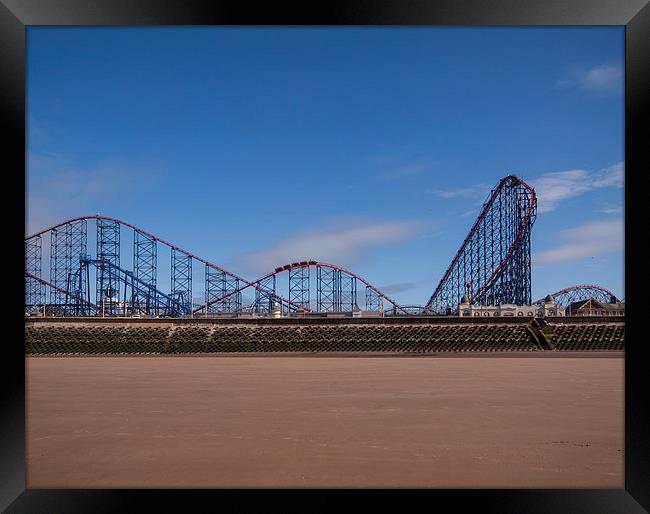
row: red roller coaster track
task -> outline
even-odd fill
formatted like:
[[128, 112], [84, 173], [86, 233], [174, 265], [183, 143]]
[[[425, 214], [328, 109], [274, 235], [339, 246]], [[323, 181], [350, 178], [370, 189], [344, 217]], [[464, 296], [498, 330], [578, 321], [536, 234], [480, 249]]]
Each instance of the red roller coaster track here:
[[[357, 274], [343, 267], [331, 264], [311, 260], [296, 262], [278, 267], [273, 271], [239, 289], [241, 291], [258, 283], [280, 274], [289, 270], [301, 267], [324, 267], [340, 271], [347, 274], [363, 283], [366, 286], [385, 299], [399, 309], [406, 313], [400, 305], [374, 286]], [[213, 300], [193, 310], [193, 312], [199, 311], [236, 293], [238, 291], [232, 291], [227, 294]]]
[[[605, 293], [610, 296], [616, 297], [613, 292], [612, 292], [607, 289], [597, 285], [574, 285], [550, 294], [555, 298], [563, 294], [578, 290], [586, 289], [594, 289], [599, 291]], [[537, 300], [532, 303], [537, 304], [544, 303], [545, 297]]]

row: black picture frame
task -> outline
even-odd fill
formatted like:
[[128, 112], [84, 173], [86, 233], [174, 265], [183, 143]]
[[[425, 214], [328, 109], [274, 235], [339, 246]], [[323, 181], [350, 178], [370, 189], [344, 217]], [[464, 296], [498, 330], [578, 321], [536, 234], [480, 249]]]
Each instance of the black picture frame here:
[[25, 347], [17, 343], [24, 333], [22, 302], [24, 285], [18, 274], [8, 273], [15, 300], [3, 312], [19, 335], [6, 337], [1, 361], [3, 365], [2, 414], [0, 421], [0, 508], [9, 512], [131, 512], [153, 507], [163, 511], [196, 510], [206, 500], [209, 509], [222, 507], [224, 500], [242, 510], [255, 507], [272, 507], [329, 510], [341, 503], [355, 508], [381, 506], [403, 510], [417, 500], [427, 509], [448, 505], [455, 511], [473, 509], [483, 512], [536, 512], [635, 513], [650, 509], [650, 428], [646, 419], [650, 402], [650, 387], [643, 357], [644, 335], [640, 324], [641, 287], [635, 280], [645, 269], [638, 263], [642, 255], [646, 221], [640, 210], [644, 174], [649, 170], [647, 142], [642, 136], [641, 121], [648, 118], [650, 91], [650, 6], [646, 0], [443, 0], [438, 2], [423, 0], [302, 3], [289, 9], [269, 2], [253, 8], [244, 2], [195, 0], [0, 0], [0, 57], [2, 74], [0, 97], [6, 127], [4, 153], [5, 227], [15, 229], [16, 237], [4, 266], [11, 271], [25, 261], [19, 240], [26, 230], [12, 221], [25, 198], [25, 28], [30, 25], [324, 25], [335, 24], [358, 25], [625, 25], [626, 43], [625, 128], [625, 239], [626, 330], [625, 387], [625, 489], [604, 490], [420, 490], [416, 491], [346, 490], [317, 491], [137, 490], [25, 490]]

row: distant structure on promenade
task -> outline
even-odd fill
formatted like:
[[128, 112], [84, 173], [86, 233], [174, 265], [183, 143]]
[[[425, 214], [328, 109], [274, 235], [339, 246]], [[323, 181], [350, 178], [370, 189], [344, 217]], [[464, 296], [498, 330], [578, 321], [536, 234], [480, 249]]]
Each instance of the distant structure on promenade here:
[[544, 298], [543, 302], [527, 305], [504, 304], [492, 306], [482, 306], [469, 303], [465, 295], [458, 307], [458, 316], [490, 316], [494, 317], [503, 316], [521, 316], [536, 317], [559, 316], [616, 316], [621, 317], [625, 315], [625, 304], [612, 295], [609, 302], [605, 302], [590, 298], [572, 302], [565, 308], [550, 294]]
[[[619, 299], [609, 290], [597, 285], [575, 285], [550, 294], [560, 306], [566, 315], [571, 316], [624, 316], [625, 312], [625, 303]], [[535, 301], [534, 305], [542, 305], [548, 297]]]
[[458, 307], [458, 316], [483, 316], [487, 317], [514, 316], [540, 317], [553, 316], [562, 316], [565, 314], [562, 308], [551, 295], [547, 295], [543, 303], [539, 304], [525, 305], [505, 304], [484, 306], [482, 305], [470, 304], [466, 295], [464, 295]]

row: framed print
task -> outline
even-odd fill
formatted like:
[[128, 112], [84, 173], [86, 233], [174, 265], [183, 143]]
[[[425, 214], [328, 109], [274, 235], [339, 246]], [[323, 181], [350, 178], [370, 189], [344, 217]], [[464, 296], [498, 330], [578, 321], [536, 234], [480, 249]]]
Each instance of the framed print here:
[[2, 432], [2, 508], [8, 512], [120, 512], [152, 507], [172, 510], [225, 501], [244, 508], [293, 505], [326, 509], [424, 502], [492, 512], [641, 512], [650, 508], [647, 374], [644, 370], [639, 278], [645, 218], [639, 211], [648, 151], [640, 126], [648, 110], [650, 8], [645, 1], [491, 2], [330, 3], [308, 9], [249, 8], [233, 2], [56, 2], [1, 0], [0, 13], [3, 71], [2, 97], [7, 129], [9, 214], [24, 213], [25, 250], [9, 251], [6, 268], [25, 262], [22, 329], [18, 307], [8, 317], [19, 332], [5, 343]]

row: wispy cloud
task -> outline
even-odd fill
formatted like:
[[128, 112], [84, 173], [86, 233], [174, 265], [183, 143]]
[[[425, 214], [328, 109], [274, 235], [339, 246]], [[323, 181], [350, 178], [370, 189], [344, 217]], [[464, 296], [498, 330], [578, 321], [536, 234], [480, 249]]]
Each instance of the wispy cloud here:
[[262, 273], [273, 269], [274, 267], [298, 260], [312, 259], [347, 266], [360, 261], [372, 247], [403, 242], [414, 237], [430, 226], [421, 220], [369, 222], [349, 222], [345, 225], [333, 226], [325, 226], [301, 232], [277, 241], [269, 247], [241, 255], [235, 259], [236, 263], [252, 271]]
[[420, 149], [411, 147], [402, 147], [395, 149], [389, 153], [367, 156], [366, 159], [372, 167], [377, 169], [375, 178], [382, 181], [391, 181], [404, 180], [419, 176], [425, 173], [431, 173], [441, 169], [441, 167], [446, 160], [441, 160]]
[[623, 206], [621, 205], [604, 204], [601, 208], [595, 212], [599, 212], [607, 214], [619, 214], [623, 212]]
[[428, 239], [438, 237], [444, 234], [444, 231], [440, 230], [437, 231], [428, 233], [426, 233], [421, 235], [420, 238], [424, 239]]
[[578, 261], [588, 258], [594, 258], [615, 251], [622, 251], [624, 246], [624, 225], [622, 220], [594, 222], [563, 231], [560, 236], [564, 243], [554, 248], [533, 255], [533, 264], [542, 265]]
[[414, 282], [405, 282], [399, 283], [385, 285], [378, 287], [381, 291], [387, 294], [392, 294], [399, 293], [411, 290], [417, 288], [420, 284]]
[[472, 210], [468, 210], [460, 214], [461, 219], [462, 218], [465, 218], [473, 216], [475, 217], [478, 216], [479, 212], [478, 209], [470, 209]]
[[[545, 173], [535, 179], [528, 180], [529, 184], [534, 187], [537, 195], [539, 213], [554, 211], [559, 202], [579, 196], [592, 190], [611, 187], [624, 187], [624, 165], [622, 161], [611, 166], [595, 171], [580, 169]], [[439, 197], [447, 199], [464, 199], [476, 201], [482, 201], [486, 199], [493, 186], [482, 183], [454, 189], [434, 189], [429, 192]], [[479, 213], [475, 208], [463, 212], [460, 217], [468, 217]]]
[[565, 77], [556, 81], [555, 86], [556, 89], [577, 89], [594, 92], [604, 92], [618, 90], [622, 90], [623, 80], [623, 71], [621, 65], [607, 64], [601, 64], [590, 68], [582, 67], [578, 67], [569, 71]]
[[554, 210], [559, 202], [579, 196], [587, 192], [597, 189], [611, 187], [623, 187], [624, 177], [624, 166], [622, 162], [612, 166], [593, 172], [582, 169], [546, 173], [530, 182], [535, 189], [537, 196], [539, 213], [550, 212]]
[[455, 198], [461, 198], [477, 200], [482, 200], [486, 198], [492, 187], [487, 184], [476, 184], [471, 186], [453, 189], [444, 190], [436, 189], [429, 191], [433, 194], [439, 197], [448, 199]]
[[93, 214], [100, 208], [114, 202], [118, 196], [124, 201], [124, 193], [134, 190], [137, 177], [146, 174], [147, 167], [138, 166], [139, 172], [135, 174], [133, 163], [126, 163], [117, 158], [107, 159], [92, 165], [81, 165], [71, 156], [53, 153], [29, 153], [27, 160], [27, 231], [31, 232], [37, 229], [76, 215]]

